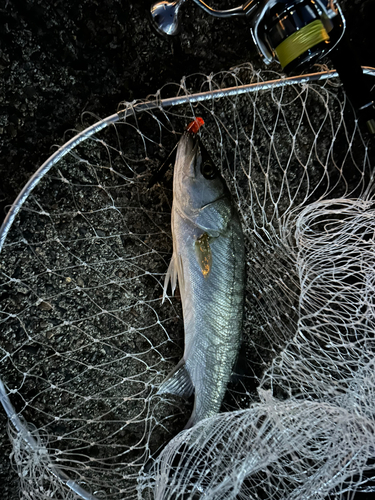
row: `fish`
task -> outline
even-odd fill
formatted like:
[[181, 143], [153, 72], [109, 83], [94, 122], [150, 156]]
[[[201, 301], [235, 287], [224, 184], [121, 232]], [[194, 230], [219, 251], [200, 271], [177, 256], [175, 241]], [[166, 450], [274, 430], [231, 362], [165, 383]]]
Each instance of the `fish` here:
[[197, 133], [204, 120], [200, 118], [187, 127], [179, 140], [173, 176], [173, 197], [171, 221], [173, 245], [173, 253], [164, 282], [163, 303], [167, 296], [167, 289], [170, 281], [173, 296], [178, 280], [183, 313], [185, 346], [183, 357], [159, 388], [157, 394], [172, 394], [188, 399], [194, 392], [194, 406], [192, 414], [185, 428], [187, 429], [219, 412], [241, 346], [245, 276], [245, 256], [244, 239], [239, 215], [226, 183], [201, 141]]

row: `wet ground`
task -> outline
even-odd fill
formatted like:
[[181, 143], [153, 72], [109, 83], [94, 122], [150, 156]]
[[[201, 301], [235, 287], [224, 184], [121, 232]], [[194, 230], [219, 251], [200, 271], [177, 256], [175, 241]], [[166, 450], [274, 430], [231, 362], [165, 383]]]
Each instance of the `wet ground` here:
[[[88, 112], [101, 118], [116, 112], [119, 102], [145, 97], [155, 92], [166, 83], [179, 82], [184, 75], [197, 72], [214, 73], [250, 61], [258, 68], [263, 67], [252, 42], [247, 21], [238, 18], [227, 20], [214, 19], [205, 14], [192, 1], [183, 7], [180, 35], [172, 39], [165, 39], [156, 34], [150, 25], [148, 14], [151, 1], [132, 2], [119, 0], [70, 2], [39, 0], [4, 0], [0, 10], [1, 19], [0, 32], [0, 177], [0, 200], [1, 218], [30, 176], [54, 150], [54, 145], [64, 144], [64, 134], [67, 130], [80, 127], [82, 114]], [[375, 48], [373, 30], [375, 15], [374, 1], [347, 0], [340, 2], [347, 17], [349, 37], [363, 65], [375, 66]], [[0, 469], [0, 494], [6, 500], [19, 498], [16, 474], [12, 471], [9, 460], [10, 449], [5, 432], [6, 421], [1, 411], [0, 424], [3, 428]], [[236, 6], [236, 2], [217, 2], [211, 4], [219, 8]]]

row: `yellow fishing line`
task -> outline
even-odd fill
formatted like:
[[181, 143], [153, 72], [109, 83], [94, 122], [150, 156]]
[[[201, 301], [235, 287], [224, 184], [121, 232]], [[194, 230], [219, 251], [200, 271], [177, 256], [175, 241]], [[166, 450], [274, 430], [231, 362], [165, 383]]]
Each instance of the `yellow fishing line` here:
[[323, 41], [328, 41], [330, 38], [321, 20], [315, 20], [294, 33], [288, 37], [274, 49], [280, 62], [280, 63], [283, 68], [302, 54], [309, 49]]

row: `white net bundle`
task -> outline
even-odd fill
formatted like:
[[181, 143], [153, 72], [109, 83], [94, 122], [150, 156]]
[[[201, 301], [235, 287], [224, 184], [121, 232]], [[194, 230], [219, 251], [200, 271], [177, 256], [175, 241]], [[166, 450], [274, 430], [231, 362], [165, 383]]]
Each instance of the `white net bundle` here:
[[[159, 107], [119, 121], [82, 142], [56, 164], [39, 182], [22, 206], [5, 241], [1, 255], [0, 319], [2, 328], [0, 373], [16, 413], [19, 432], [11, 431], [13, 455], [21, 480], [21, 498], [176, 499], [261, 499], [342, 497], [359, 489], [370, 490], [375, 451], [374, 406], [374, 315], [375, 207], [372, 201], [372, 171], [366, 146], [350, 108], [336, 84], [326, 82], [277, 87], [164, 109]], [[154, 177], [188, 123], [196, 116], [203, 116], [202, 140], [219, 166], [238, 205], [246, 241], [247, 273], [243, 336], [247, 364], [237, 382], [229, 385], [221, 414], [181, 433], [192, 411], [192, 402], [156, 394], [158, 386], [183, 354], [183, 324], [179, 295], [161, 304], [164, 277], [172, 251], [170, 221], [173, 167], [163, 175]], [[190, 77], [177, 86], [178, 95], [276, 78], [274, 74], [258, 74], [247, 65], [222, 75]], [[158, 94], [157, 99], [176, 94], [176, 86], [168, 86]]]

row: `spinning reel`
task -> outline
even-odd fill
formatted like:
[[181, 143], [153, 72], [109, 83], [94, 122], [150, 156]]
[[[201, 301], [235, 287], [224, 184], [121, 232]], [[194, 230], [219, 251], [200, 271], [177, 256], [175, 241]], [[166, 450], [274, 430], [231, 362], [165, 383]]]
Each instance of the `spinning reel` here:
[[[217, 10], [210, 7], [200, 0], [192, 0], [212, 16], [219, 17], [246, 16], [249, 20], [252, 37], [266, 65], [274, 60], [279, 61], [285, 72], [299, 70], [307, 65], [311, 64], [330, 51], [337, 44], [345, 29], [345, 20], [336, 1], [316, 0], [250, 0], [237, 8], [226, 10]], [[175, 2], [162, 1], [153, 5], [151, 9], [151, 15], [159, 32], [169, 35], [178, 34], [180, 7], [186, 0], [173, 1]]]
[[[200, 0], [192, 0], [208, 14], [216, 17], [227, 18], [235, 16], [244, 16], [248, 19], [253, 40], [261, 56], [266, 64], [276, 61], [280, 63], [285, 73], [296, 73], [313, 64], [329, 53], [348, 95], [359, 115], [366, 123], [370, 132], [375, 133], [375, 115], [374, 106], [360, 66], [345, 35], [346, 22], [337, 0], [249, 0], [239, 7], [226, 10], [215, 10]], [[176, 35], [179, 31], [180, 8], [186, 0], [160, 1], [151, 7], [151, 16], [157, 30], [164, 35]]]

